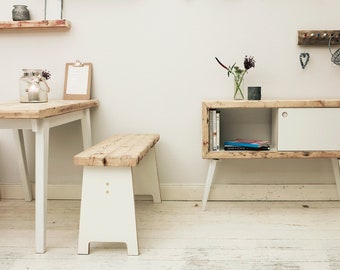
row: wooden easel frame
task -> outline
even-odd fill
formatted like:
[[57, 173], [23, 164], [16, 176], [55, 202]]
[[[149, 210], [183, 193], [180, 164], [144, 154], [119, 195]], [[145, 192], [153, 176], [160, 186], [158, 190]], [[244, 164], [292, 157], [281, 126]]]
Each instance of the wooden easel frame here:
[[[64, 97], [63, 95], [64, 100], [86, 100], [90, 99], [92, 70], [92, 63], [82, 63], [78, 61], [74, 63], [66, 63], [65, 73], [64, 90]], [[78, 87], [80, 89], [74, 89]]]

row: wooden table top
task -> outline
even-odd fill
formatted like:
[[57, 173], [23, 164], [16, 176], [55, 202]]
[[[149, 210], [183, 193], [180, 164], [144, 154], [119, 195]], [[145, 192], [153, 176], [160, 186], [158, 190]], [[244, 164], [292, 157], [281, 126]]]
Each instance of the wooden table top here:
[[0, 103], [0, 119], [40, 119], [54, 116], [81, 110], [89, 108], [98, 106], [99, 104], [98, 100], [49, 100], [48, 102], [42, 103], [22, 103], [16, 102]]

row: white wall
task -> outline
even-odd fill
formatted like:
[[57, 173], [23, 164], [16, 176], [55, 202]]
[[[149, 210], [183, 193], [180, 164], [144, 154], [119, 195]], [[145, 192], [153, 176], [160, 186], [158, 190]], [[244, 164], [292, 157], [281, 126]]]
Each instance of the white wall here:
[[[233, 83], [213, 57], [218, 56], [227, 66], [236, 62], [241, 65], [245, 55], [253, 55], [256, 60], [256, 68], [250, 70], [246, 77], [246, 85], [261, 85], [263, 99], [289, 99], [340, 98], [340, 67], [332, 64], [327, 47], [302, 47], [297, 45], [297, 29], [339, 29], [339, 0], [312, 1], [308, 0], [289, 0], [283, 1], [261, 0], [147, 0], [143, 1], [129, 0], [96, 1], [92, 0], [64, 0], [64, 17], [72, 22], [72, 30], [64, 32], [35, 31], [25, 32], [0, 32], [0, 79], [0, 101], [15, 100], [19, 98], [18, 81], [22, 68], [46, 68], [52, 72], [50, 98], [62, 98], [65, 63], [78, 59], [94, 63], [92, 97], [100, 100], [100, 106], [92, 112], [93, 137], [95, 143], [114, 133], [129, 132], [160, 132], [161, 139], [157, 149], [160, 180], [162, 184], [204, 184], [208, 161], [201, 158], [201, 100], [232, 98]], [[216, 183], [334, 183], [329, 160], [229, 160], [221, 162], [216, 175]], [[81, 169], [72, 165], [72, 156], [81, 150], [79, 122], [51, 130], [50, 184], [76, 184], [81, 182]], [[19, 183], [17, 168], [10, 131], [0, 131], [0, 183]], [[12, 4], [27, 3], [33, 19], [43, 19], [44, 0], [18, 1], [1, 1], [0, 20], [11, 20]], [[311, 60], [304, 71], [299, 65], [299, 53], [310, 52]], [[25, 134], [29, 142], [30, 164], [31, 172], [33, 165], [33, 137], [30, 131]]]

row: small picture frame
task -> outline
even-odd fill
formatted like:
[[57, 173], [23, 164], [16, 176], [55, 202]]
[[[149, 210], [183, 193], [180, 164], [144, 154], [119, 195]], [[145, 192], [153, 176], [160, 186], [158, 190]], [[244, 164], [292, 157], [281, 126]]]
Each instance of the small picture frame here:
[[85, 100], [90, 99], [91, 84], [92, 70], [92, 63], [82, 63], [77, 61], [74, 63], [66, 63], [65, 73], [64, 92], [64, 100]]

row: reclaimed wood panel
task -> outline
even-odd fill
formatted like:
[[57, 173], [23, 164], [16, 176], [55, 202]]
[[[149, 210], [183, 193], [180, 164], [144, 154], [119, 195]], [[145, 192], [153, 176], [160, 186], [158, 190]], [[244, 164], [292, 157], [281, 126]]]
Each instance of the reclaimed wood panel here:
[[340, 108], [340, 99], [328, 99], [326, 100], [244, 100], [236, 101], [232, 100], [210, 101], [202, 101], [208, 109], [213, 108], [217, 108], [221, 109], [226, 108]]
[[98, 100], [50, 100], [45, 103], [21, 103], [17, 102], [7, 103], [0, 103], [0, 118], [5, 119], [40, 119], [63, 114], [67, 113], [81, 110], [98, 106], [99, 104]]
[[299, 30], [298, 33], [298, 45], [307, 45], [328, 46], [329, 43], [329, 39], [332, 38], [331, 43], [331, 45], [339, 45], [340, 41], [339, 38], [340, 34], [340, 30]]
[[159, 134], [118, 134], [120, 135], [115, 135], [91, 147], [76, 155], [73, 160], [75, 165], [90, 166], [122, 166], [129, 167], [136, 166], [153, 146], [158, 142], [160, 138]]
[[71, 25], [69, 21], [65, 20], [38, 20], [40, 21], [32, 20], [26, 20], [24, 21], [4, 21], [0, 22], [0, 30], [23, 30], [44, 29], [53, 29], [66, 30], [70, 29]]
[[222, 159], [226, 158], [239, 159], [251, 158], [252, 159], [274, 159], [297, 158], [336, 158], [340, 158], [340, 151], [279, 151], [275, 150], [265, 151], [226, 151], [220, 150], [222, 151], [217, 151], [203, 152], [203, 158], [210, 159]]

